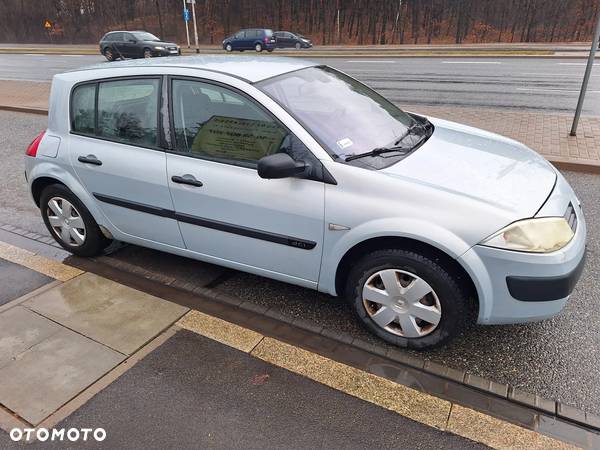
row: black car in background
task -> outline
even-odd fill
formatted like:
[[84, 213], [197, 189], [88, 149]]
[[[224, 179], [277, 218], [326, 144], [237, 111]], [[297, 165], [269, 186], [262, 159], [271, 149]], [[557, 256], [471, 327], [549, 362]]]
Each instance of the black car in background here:
[[163, 42], [157, 37], [150, 33], [143, 31], [112, 31], [105, 34], [100, 41], [99, 45], [101, 54], [105, 56], [108, 61], [112, 61], [116, 59], [139, 58], [148, 58], [158, 56], [166, 56], [181, 55], [180, 47], [174, 43]]
[[233, 35], [226, 37], [223, 41], [223, 49], [229, 52], [236, 50], [242, 51], [247, 50], [254, 50], [261, 53], [264, 49], [270, 52], [274, 50], [276, 42], [271, 29], [241, 29]]
[[274, 34], [276, 41], [276, 48], [294, 48], [298, 49], [305, 48], [311, 48], [313, 45], [311, 41], [307, 38], [299, 34], [295, 34], [287, 31], [275, 31]]

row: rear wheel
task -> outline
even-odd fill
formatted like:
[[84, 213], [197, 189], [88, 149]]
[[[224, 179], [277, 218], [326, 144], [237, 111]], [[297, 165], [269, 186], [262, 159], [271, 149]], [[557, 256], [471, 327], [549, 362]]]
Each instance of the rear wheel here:
[[262, 52], [263, 48], [261, 44], [259, 43], [258, 42], [255, 46], [255, 51], [258, 52]]
[[109, 47], [108, 47], [104, 49], [103, 54], [108, 61], [110, 62], [115, 60], [115, 57], [111, 48]]
[[347, 278], [346, 291], [356, 313], [365, 326], [372, 332], [384, 340], [397, 346], [418, 349], [425, 349], [439, 346], [457, 335], [464, 327], [470, 318], [468, 290], [451, 275], [435, 258], [409, 251], [397, 249], [378, 250], [365, 256], [353, 267]]
[[110, 244], [110, 240], [105, 237], [89, 211], [77, 197], [64, 185], [56, 184], [45, 187], [40, 198], [40, 209], [45, 225], [55, 240], [68, 251], [79, 256], [92, 256], [100, 254], [104, 248]]

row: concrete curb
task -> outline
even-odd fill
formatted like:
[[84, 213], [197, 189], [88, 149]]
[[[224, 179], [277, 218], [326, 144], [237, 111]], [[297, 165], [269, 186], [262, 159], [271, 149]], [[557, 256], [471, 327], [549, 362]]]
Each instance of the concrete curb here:
[[29, 113], [32, 114], [45, 115], [49, 114], [47, 109], [27, 107], [23, 107], [7, 105], [0, 105], [0, 110], [10, 111], [15, 112]]

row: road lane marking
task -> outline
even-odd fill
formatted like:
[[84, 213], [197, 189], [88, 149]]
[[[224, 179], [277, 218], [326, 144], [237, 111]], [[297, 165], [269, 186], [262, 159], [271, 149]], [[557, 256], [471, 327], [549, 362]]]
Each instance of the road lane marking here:
[[44, 257], [23, 249], [0, 241], [0, 257], [6, 260], [20, 265], [48, 276], [57, 280], [65, 282], [84, 273], [84, 272], [78, 269]]
[[[562, 62], [564, 63], [556, 63], [559, 65], [578, 65], [576, 66], [583, 65], [587, 65], [587, 63], [580, 62], [574, 63], [566, 63]], [[593, 63], [594, 66], [600, 66], [600, 63]]]
[[[555, 89], [535, 88], [516, 88], [517, 90], [522, 91], [528, 91], [549, 92], [560, 92], [573, 93], [577, 93], [581, 91], [579, 90]], [[600, 93], [600, 90], [587, 90], [587, 93]]]
[[344, 62], [351, 63], [394, 63], [397, 61], [387, 60], [370, 60], [367, 59], [363, 60], [348, 60]]
[[442, 64], [503, 64], [499, 61], [441, 61]]
[[275, 366], [282, 368], [339, 391], [371, 403], [428, 426], [446, 431], [484, 444], [496, 449], [526, 448], [530, 450], [543, 449], [574, 449], [575, 447], [559, 440], [454, 403], [342, 363], [312, 352], [261, 334], [236, 324], [192, 310], [176, 324], [181, 327], [213, 340], [242, 351]]

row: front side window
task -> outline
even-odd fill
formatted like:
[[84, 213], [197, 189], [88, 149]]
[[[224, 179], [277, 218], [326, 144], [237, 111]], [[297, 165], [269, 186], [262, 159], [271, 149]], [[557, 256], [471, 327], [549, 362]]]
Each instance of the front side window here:
[[246, 32], [245, 31], [241, 31], [237, 33], [236, 32], [235, 37], [237, 39], [243, 39], [245, 36]]
[[295, 159], [306, 159], [310, 153], [302, 143], [250, 99], [227, 88], [207, 83], [191, 80], [172, 80], [173, 113], [175, 136], [175, 151], [192, 154], [199, 157], [220, 162], [248, 167], [255, 167], [258, 160], [267, 155], [279, 152], [287, 152]]
[[[397, 140], [402, 140], [402, 145], [406, 147], [414, 146], [417, 140], [423, 137], [421, 130], [416, 130], [415, 119], [363, 84], [329, 67], [311, 67], [268, 79], [255, 85], [282, 106], [311, 132], [336, 160], [345, 161], [347, 157], [356, 156], [379, 148], [396, 146]], [[373, 168], [382, 168], [396, 161], [406, 153], [398, 152], [372, 157], [348, 160], [363, 165], [367, 165]]]
[[72, 95], [71, 106], [72, 121], [71, 126], [74, 132], [85, 134], [93, 134], [95, 130], [95, 100], [96, 84], [85, 84], [75, 88]]
[[131, 37], [141, 41], [160, 41], [160, 39], [154, 35], [150, 33], [146, 32], [134, 32]]
[[101, 137], [133, 145], [148, 146], [156, 146], [158, 133], [158, 104], [160, 79], [132, 79], [128, 80], [109, 81], [99, 83], [98, 98], [98, 128], [95, 133]]

